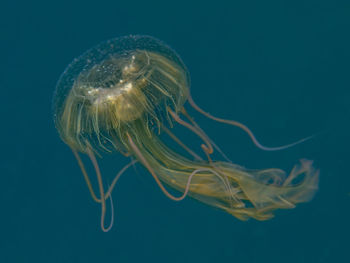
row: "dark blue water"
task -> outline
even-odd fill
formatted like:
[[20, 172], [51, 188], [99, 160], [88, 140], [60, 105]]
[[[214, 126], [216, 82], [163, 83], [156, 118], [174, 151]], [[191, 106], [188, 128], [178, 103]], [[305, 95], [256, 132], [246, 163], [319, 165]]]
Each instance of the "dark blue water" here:
[[[203, 1], [2, 1], [0, 5], [0, 55], [1, 121], [0, 262], [270, 262], [348, 262], [350, 207], [349, 141], [350, 127], [350, 34], [350, 1], [248, 1]], [[115, 224], [110, 232], [104, 234], [99, 227], [100, 207], [92, 201], [78, 166], [70, 150], [60, 139], [54, 127], [51, 104], [56, 82], [67, 65], [84, 51], [104, 40], [129, 34], [148, 34], [163, 40], [178, 52], [190, 71], [192, 84], [191, 92], [198, 104], [213, 114], [243, 122], [250, 127], [264, 144], [273, 146], [286, 144], [313, 134], [321, 133], [312, 140], [290, 149], [278, 152], [264, 152], [256, 148], [242, 131], [204, 118], [191, 111], [196, 120], [235, 163], [254, 169], [277, 167], [289, 171], [300, 158], [312, 159], [321, 172], [319, 190], [314, 199], [291, 210], [278, 211], [272, 220], [261, 222], [253, 220], [243, 222], [225, 213], [190, 199], [177, 203], [167, 199], [156, 186], [150, 175], [140, 166], [130, 170], [122, 177], [113, 194], [116, 215]], [[117, 154], [100, 161], [107, 183], [128, 160]], [[179, 128], [176, 135], [186, 137], [187, 131]], [[199, 141], [190, 141], [191, 147], [198, 149]]]

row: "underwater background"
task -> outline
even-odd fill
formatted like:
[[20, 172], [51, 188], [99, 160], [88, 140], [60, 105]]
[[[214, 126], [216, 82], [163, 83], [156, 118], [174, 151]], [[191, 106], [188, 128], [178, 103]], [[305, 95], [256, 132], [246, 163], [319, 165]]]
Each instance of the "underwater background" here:
[[[226, 1], [14, 1], [3, 0], [0, 4], [0, 39], [1, 139], [0, 164], [1, 170], [0, 213], [0, 262], [241, 262], [350, 262], [349, 250], [350, 222], [350, 74], [350, 2], [316, 0]], [[292, 148], [277, 152], [264, 152], [255, 147], [247, 135], [239, 129], [211, 121], [191, 110], [196, 120], [230, 158], [235, 163], [252, 169], [279, 168], [289, 172], [301, 157], [314, 160], [314, 166], [321, 170], [319, 189], [312, 202], [297, 205], [295, 209], [278, 211], [273, 219], [261, 222], [254, 220], [243, 222], [226, 213], [188, 198], [181, 202], [174, 202], [165, 197], [146, 170], [138, 164], [122, 177], [113, 193], [115, 220], [112, 230], [106, 234], [100, 230], [100, 208], [91, 198], [80, 170], [71, 151], [60, 139], [53, 122], [52, 100], [57, 80], [68, 64], [88, 49], [105, 40], [131, 34], [150, 35], [162, 40], [178, 53], [188, 68], [191, 76], [191, 93], [197, 104], [214, 115], [242, 122], [251, 128], [261, 142], [269, 146], [283, 145], [314, 134], [315, 138]], [[108, 183], [128, 160], [118, 153], [101, 160], [102, 172]], [[195, 149], [199, 149], [200, 141], [187, 136], [187, 130], [176, 127], [176, 134]]]

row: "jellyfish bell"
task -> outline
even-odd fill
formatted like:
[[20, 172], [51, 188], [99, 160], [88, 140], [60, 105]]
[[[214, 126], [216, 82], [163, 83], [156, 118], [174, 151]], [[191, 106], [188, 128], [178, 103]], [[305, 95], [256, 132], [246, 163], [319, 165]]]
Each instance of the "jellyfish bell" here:
[[188, 97], [190, 81], [188, 71], [179, 56], [169, 47], [157, 39], [147, 36], [128, 36], [107, 41], [89, 50], [70, 64], [57, 83], [54, 106], [56, 127], [62, 139], [73, 148], [86, 153], [87, 142], [96, 150], [114, 151], [114, 149], [126, 151], [120, 142], [117, 146], [116, 138], [124, 139], [126, 130], [130, 132], [138, 126], [143, 127], [159, 127], [170, 120], [167, 113], [167, 108], [171, 108], [175, 113], [180, 110]]
[[[271, 218], [276, 209], [293, 208], [296, 204], [310, 200], [318, 187], [318, 172], [312, 165], [311, 161], [303, 160], [297, 164], [288, 176], [281, 169], [250, 170], [233, 164], [213, 141], [185, 110], [186, 101], [197, 111], [212, 120], [236, 126], [242, 129], [249, 135], [256, 146], [263, 150], [283, 150], [304, 141], [308, 138], [280, 147], [267, 147], [259, 143], [248, 127], [235, 121], [218, 118], [202, 110], [193, 100], [190, 93], [190, 78], [186, 67], [179, 56], [163, 42], [148, 36], [127, 36], [104, 42], [89, 50], [70, 64], [59, 79], [54, 96], [54, 118], [56, 127], [63, 141], [71, 148], [83, 174], [92, 198], [101, 205], [101, 229], [108, 232], [112, 225], [106, 228], [104, 222], [106, 207], [105, 201], [112, 198], [112, 191], [120, 177], [128, 167], [137, 162], [141, 163], [149, 172], [165, 195], [176, 202], [182, 200], [188, 195], [202, 202], [225, 211], [242, 220], [252, 218], [263, 220]], [[106, 152], [113, 153], [117, 151], [126, 156], [130, 156], [134, 159], [119, 171], [106, 192], [100, 169], [95, 154]], [[173, 123], [178, 123], [200, 138], [203, 152], [199, 153], [183, 143], [171, 130]], [[94, 167], [100, 195], [96, 194], [79, 153], [87, 154]], [[164, 132], [184, 149], [192, 158], [187, 157], [173, 150], [158, 136], [160, 132]], [[211, 156], [216, 149], [227, 161], [213, 160]], [[167, 191], [167, 186], [179, 191], [181, 195], [174, 195]]]

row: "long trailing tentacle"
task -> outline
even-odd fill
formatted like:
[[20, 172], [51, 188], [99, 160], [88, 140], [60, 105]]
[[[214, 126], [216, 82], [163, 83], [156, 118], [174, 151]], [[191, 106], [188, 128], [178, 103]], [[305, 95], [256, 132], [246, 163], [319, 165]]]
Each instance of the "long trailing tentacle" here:
[[113, 224], [113, 221], [111, 221], [109, 226], [106, 229], [104, 225], [106, 209], [105, 196], [102, 178], [100, 170], [95, 156], [90, 148], [91, 147], [87, 147], [87, 153], [94, 167], [98, 182], [100, 194], [101, 208], [101, 228], [104, 232], [108, 232], [111, 228]]
[[[73, 149], [71, 149], [76, 159], [81, 170], [87, 185], [90, 193], [94, 201], [98, 203], [101, 203], [101, 199], [97, 197], [93, 189], [92, 184], [89, 177], [87, 173], [84, 165], [77, 151]], [[107, 200], [110, 196], [117, 182], [123, 173], [131, 166], [136, 163], [137, 163], [137, 160], [132, 160], [120, 170], [113, 180], [105, 195], [105, 200]]]
[[232, 125], [237, 127], [241, 129], [247, 133], [248, 134], [255, 145], [262, 150], [267, 151], [277, 151], [286, 149], [292, 147], [308, 140], [314, 137], [314, 135], [307, 137], [287, 145], [280, 146], [276, 147], [268, 147], [261, 144], [256, 138], [252, 131], [245, 125], [239, 122], [232, 120], [228, 120], [216, 117], [201, 109], [193, 100], [191, 96], [189, 94], [188, 101], [193, 108], [208, 118], [216, 121]]
[[74, 155], [77, 160], [79, 166], [83, 174], [85, 181], [87, 185], [92, 198], [93, 198], [94, 201], [98, 203], [102, 201], [98, 198], [97, 197], [93, 189], [91, 182], [87, 173], [84, 165], [77, 151], [71, 148], [72, 151]]
[[[109, 232], [113, 226], [114, 224], [114, 207], [112, 197], [112, 195], [109, 195], [111, 209], [111, 213], [110, 224], [105, 230], [102, 231], [106, 232]], [[109, 197], [104, 197], [107, 198]]]
[[[101, 195], [101, 199], [97, 197], [94, 191], [89, 177], [87, 173], [84, 165], [77, 151], [73, 149], [71, 149], [78, 163], [88, 187], [90, 193], [94, 201], [101, 204], [101, 210], [102, 208], [101, 217], [101, 227], [104, 232], [108, 232], [112, 228], [114, 221], [114, 209], [112, 197], [112, 192], [117, 182], [123, 173], [131, 166], [137, 162], [137, 160], [133, 160], [122, 168], [118, 173], [113, 180], [111, 185], [109, 186], [108, 190], [105, 195], [104, 192], [101, 173], [95, 156], [92, 151], [88, 147], [88, 151], [87, 153], [94, 167], [98, 181], [100, 191]], [[104, 221], [105, 213], [106, 209], [105, 202], [109, 197], [110, 201], [111, 209], [111, 215], [110, 224], [106, 229], [104, 226]]]
[[138, 162], [137, 160], [133, 160], [130, 162], [121, 169], [115, 177], [112, 182], [107, 192], [106, 193], [105, 198], [107, 198], [112, 195], [111, 194], [117, 182], [123, 173], [129, 168], [133, 165]]

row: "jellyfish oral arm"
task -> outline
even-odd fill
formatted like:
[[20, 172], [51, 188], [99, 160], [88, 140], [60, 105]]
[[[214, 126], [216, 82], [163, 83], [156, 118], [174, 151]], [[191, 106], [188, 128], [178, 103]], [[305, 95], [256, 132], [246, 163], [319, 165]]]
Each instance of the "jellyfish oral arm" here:
[[141, 162], [147, 169], [149, 171], [159, 187], [166, 196], [170, 199], [174, 201], [180, 201], [184, 199], [188, 194], [190, 190], [191, 182], [194, 176], [199, 173], [202, 172], [209, 172], [213, 175], [219, 178], [227, 191], [231, 194], [231, 198], [235, 199], [233, 190], [229, 185], [227, 177], [221, 175], [213, 169], [204, 167], [196, 169], [194, 169], [188, 177], [184, 190], [183, 194], [181, 196], [177, 197], [169, 193], [164, 186], [146, 159], [133, 141], [130, 135], [128, 134], [127, 133], [128, 140], [131, 147], [135, 154], [140, 160]]
[[183, 195], [179, 197], [174, 196], [168, 192], [158, 177], [145, 158], [142, 154], [141, 152], [133, 141], [129, 134], [127, 132], [128, 141], [132, 149], [135, 153], [135, 155], [139, 158], [141, 162], [147, 169], [149, 171], [159, 187], [166, 196], [171, 199], [175, 201], [179, 201], [183, 200], [186, 196], [189, 189], [189, 187], [190, 181], [192, 177], [190, 177], [188, 181], [188, 185]]
[[188, 178], [184, 192], [181, 196], [177, 197], [169, 193], [159, 179], [155, 172], [144, 157], [141, 152], [133, 141], [129, 134], [127, 134], [129, 143], [131, 147], [140, 160], [141, 162], [147, 169], [149, 171], [159, 187], [166, 196], [172, 200], [176, 201], [180, 201], [184, 199], [187, 195], [189, 191], [190, 187], [191, 181], [194, 175], [201, 171], [202, 171], [202, 169], [198, 169], [192, 172]]

